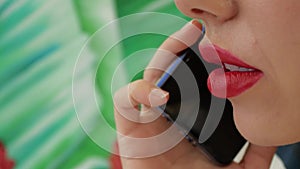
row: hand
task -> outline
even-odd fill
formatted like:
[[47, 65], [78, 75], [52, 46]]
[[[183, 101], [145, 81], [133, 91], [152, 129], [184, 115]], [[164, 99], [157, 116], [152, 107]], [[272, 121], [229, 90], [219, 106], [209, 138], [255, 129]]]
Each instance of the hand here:
[[[172, 148], [159, 154], [155, 154], [156, 148], [161, 146], [163, 141], [157, 142], [154, 141], [143, 144], [141, 140], [158, 135], [168, 129], [171, 124], [167, 122], [165, 118], [160, 116], [153, 108], [166, 103], [168, 99], [168, 93], [156, 87], [154, 84], [162, 74], [165, 69], [175, 58], [174, 56], [194, 43], [201, 36], [201, 24], [194, 20], [185, 26], [166, 40], [155, 55], [145, 71], [143, 80], [136, 81], [122, 88], [116, 93], [114, 98], [115, 108], [115, 117], [117, 129], [119, 133], [118, 138], [119, 145], [122, 164], [124, 169], [179, 169], [183, 168], [196, 169], [200, 169], [222, 168], [215, 165], [204, 156], [197, 148], [192, 146], [189, 142], [184, 139]], [[239, 164], [234, 163], [224, 168], [233, 169], [240, 169], [244, 168], [255, 169], [268, 169], [276, 149], [275, 147], [262, 147], [255, 145], [250, 145], [243, 159]], [[141, 142], [136, 142], [127, 137], [135, 138]], [[153, 150], [153, 156], [150, 155]]]

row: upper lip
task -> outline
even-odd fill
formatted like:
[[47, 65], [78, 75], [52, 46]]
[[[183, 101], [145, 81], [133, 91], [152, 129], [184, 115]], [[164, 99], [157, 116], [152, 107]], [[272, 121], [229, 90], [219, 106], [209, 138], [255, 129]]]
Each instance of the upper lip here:
[[205, 61], [216, 64], [225, 66], [224, 65], [224, 63], [250, 69], [254, 69], [256, 70], [258, 69], [244, 62], [232, 54], [228, 51], [216, 45], [200, 45], [199, 48], [201, 55]]

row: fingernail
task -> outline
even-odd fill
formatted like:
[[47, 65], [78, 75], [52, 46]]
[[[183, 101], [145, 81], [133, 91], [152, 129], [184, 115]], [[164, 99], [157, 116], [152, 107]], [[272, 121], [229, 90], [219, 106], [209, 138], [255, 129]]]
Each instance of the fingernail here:
[[152, 89], [149, 95], [149, 97], [150, 103], [152, 107], [154, 106], [158, 106], [166, 103], [168, 99], [169, 95], [169, 93], [160, 89], [154, 88], [156, 89]]
[[202, 31], [202, 24], [197, 20], [193, 19], [193, 20], [189, 22], [183, 27], [182, 28], [181, 30], [188, 30], [197, 28], [198, 29]]
[[193, 20], [190, 22], [198, 28], [198, 29], [202, 30], [203, 26], [198, 20], [193, 19]]

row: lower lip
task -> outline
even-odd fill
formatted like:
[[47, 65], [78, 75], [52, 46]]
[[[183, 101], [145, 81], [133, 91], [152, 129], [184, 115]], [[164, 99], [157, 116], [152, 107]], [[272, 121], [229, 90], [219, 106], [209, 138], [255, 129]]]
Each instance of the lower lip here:
[[260, 71], [251, 71], [245, 72], [233, 71], [225, 72], [224, 69], [220, 68], [213, 71], [209, 74], [209, 77], [207, 82], [208, 88], [213, 95], [217, 97], [224, 98], [228, 98], [237, 96], [241, 94], [256, 84], [263, 75], [264, 74]]

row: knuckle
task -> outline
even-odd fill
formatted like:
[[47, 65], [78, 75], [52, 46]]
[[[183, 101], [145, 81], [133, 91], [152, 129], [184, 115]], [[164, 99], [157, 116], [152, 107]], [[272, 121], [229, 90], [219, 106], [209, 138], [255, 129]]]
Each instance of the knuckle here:
[[132, 92], [133, 92], [142, 86], [143, 86], [144, 82], [144, 80], [137, 80], [133, 82], [129, 85], [129, 93], [132, 94]]
[[152, 82], [153, 81], [154, 81], [159, 78], [158, 73], [160, 73], [156, 70], [147, 70], [149, 71], [145, 71], [144, 74], [144, 79]]
[[135, 81], [121, 88], [114, 93], [113, 97], [113, 101], [115, 105], [119, 103], [123, 103], [124, 101], [127, 102], [126, 100], [130, 100], [130, 98], [132, 98], [134, 94], [134, 92], [138, 90], [138, 89], [142, 87], [145, 82], [142, 80], [139, 80]]
[[178, 39], [176, 37], [178, 36], [176, 34], [178, 33], [176, 33], [172, 35], [165, 40], [160, 47], [160, 49], [166, 49], [171, 48], [169, 46], [173, 44], [174, 44], [178, 43]]

